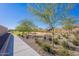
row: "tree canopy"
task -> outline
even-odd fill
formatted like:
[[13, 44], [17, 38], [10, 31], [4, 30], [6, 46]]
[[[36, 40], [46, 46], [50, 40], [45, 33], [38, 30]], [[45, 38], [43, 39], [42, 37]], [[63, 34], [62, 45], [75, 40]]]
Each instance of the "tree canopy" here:
[[48, 24], [49, 28], [49, 29], [53, 29], [60, 20], [64, 21], [63, 20], [63, 19], [70, 16], [69, 13], [69, 11], [73, 9], [74, 4], [62, 4], [58, 3], [60, 4], [53, 3], [55, 4], [49, 3], [51, 4], [48, 3], [46, 4], [33, 4], [37, 7], [30, 6], [30, 8], [29, 8], [32, 12], [34, 14], [37, 16], [38, 16], [42, 19], [39, 20], [47, 24]]
[[67, 18], [62, 21], [61, 22], [63, 26], [64, 29], [69, 30], [71, 30], [76, 27], [73, 26], [77, 23], [76, 22], [78, 21], [72, 18]]
[[33, 30], [36, 26], [33, 24], [34, 23], [28, 20], [22, 20], [18, 26], [17, 25], [16, 30], [23, 32], [27, 32], [26, 31], [28, 32], [33, 31]]

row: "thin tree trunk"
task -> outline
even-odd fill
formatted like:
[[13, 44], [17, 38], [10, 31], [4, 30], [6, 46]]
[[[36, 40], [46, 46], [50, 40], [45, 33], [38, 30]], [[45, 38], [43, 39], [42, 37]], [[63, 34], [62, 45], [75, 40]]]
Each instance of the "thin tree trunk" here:
[[52, 38], [52, 45], [54, 49], [54, 29], [53, 27]]
[[[54, 49], [54, 29], [53, 27], [51, 31], [50, 31], [52, 34], [52, 38], [51, 43]], [[52, 31], [53, 29], [53, 33]]]

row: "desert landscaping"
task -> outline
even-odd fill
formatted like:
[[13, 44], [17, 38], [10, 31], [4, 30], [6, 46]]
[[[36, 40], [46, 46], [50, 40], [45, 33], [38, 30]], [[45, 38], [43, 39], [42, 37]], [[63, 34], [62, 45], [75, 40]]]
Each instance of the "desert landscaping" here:
[[[71, 3], [31, 3], [33, 4], [28, 3], [20, 4], [22, 3], [16, 4], [18, 3], [14, 4], [13, 3], [11, 4], [1, 4], [2, 7], [7, 7], [3, 9], [5, 10], [1, 9], [1, 15], [0, 13], [1, 17], [0, 16], [1, 20], [0, 19], [1, 23], [0, 24], [6, 27], [5, 30], [1, 27], [0, 30], [0, 34], [5, 34], [6, 31], [11, 34], [10, 39], [9, 37], [10, 42], [9, 42], [10, 44], [7, 43], [10, 48], [12, 48], [12, 49], [11, 51], [8, 47], [7, 49], [9, 49], [12, 54], [10, 55], [19, 56], [36, 56], [34, 55], [39, 56], [79, 56], [79, 4]], [[4, 35], [0, 35], [1, 37]], [[13, 48], [14, 45], [14, 50]], [[2, 31], [3, 29], [4, 31]]]
[[[43, 22], [43, 24], [41, 25], [41, 24], [37, 26], [36, 23], [35, 23], [32, 21], [26, 19], [21, 21], [21, 23], [17, 26], [15, 30], [13, 31], [14, 35], [18, 35], [24, 42], [30, 46], [42, 56], [75, 56], [73, 55], [78, 56], [79, 54], [79, 23], [78, 25], [79, 21], [75, 19], [71, 16], [69, 12], [73, 13], [71, 12], [74, 8], [75, 4], [33, 4], [37, 7], [35, 7], [31, 5], [30, 5], [29, 9], [33, 14], [33, 15], [38, 17], [39, 19], [37, 20], [39, 20], [38, 22], [35, 18], [34, 21], [37, 21], [37, 23]], [[43, 28], [41, 28], [38, 26], [44, 26]], [[46, 26], [45, 25], [48, 27], [44, 28]]]
[[21, 34], [18, 35], [22, 40], [30, 46], [42, 56], [47, 56], [45, 55], [50, 56], [54, 55], [53, 56], [55, 55], [56, 57], [57, 55], [64, 56], [74, 56], [72, 55], [78, 56], [79, 54], [79, 29], [78, 31], [79, 28], [75, 28], [74, 31], [73, 29], [71, 33], [69, 33], [63, 29], [62, 30], [58, 30], [56, 29], [54, 33], [54, 38], [52, 41], [52, 34], [48, 32], [45, 31], [41, 32], [31, 32], [28, 34], [21, 35]]

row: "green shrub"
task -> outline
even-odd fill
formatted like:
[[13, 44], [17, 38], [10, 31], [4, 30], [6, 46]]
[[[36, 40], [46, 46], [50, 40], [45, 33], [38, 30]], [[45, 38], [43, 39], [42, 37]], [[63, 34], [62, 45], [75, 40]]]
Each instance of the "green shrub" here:
[[58, 39], [61, 39], [61, 36], [59, 34]]
[[71, 54], [69, 50], [64, 48], [64, 47], [60, 48], [56, 51], [57, 56], [58, 55], [63, 56], [70, 56]]
[[67, 39], [68, 39], [68, 35], [64, 34], [62, 36], [66, 38]]
[[77, 40], [73, 40], [72, 43], [77, 46], [79, 46], [79, 41]]
[[73, 33], [73, 34], [76, 40], [79, 40], [79, 34], [74, 32]]
[[79, 37], [77, 33], [75, 36], [76, 40], [79, 40]]
[[67, 42], [65, 41], [63, 41], [62, 44], [63, 47], [67, 49], [69, 49], [69, 46]]
[[59, 44], [59, 42], [58, 38], [54, 38], [53, 42], [56, 44]]
[[50, 45], [46, 43], [45, 42], [42, 46], [43, 49], [47, 52], [52, 53], [52, 50], [51, 45]]
[[39, 45], [40, 45], [41, 47], [42, 43], [40, 40], [36, 39], [35, 38], [35, 42]]
[[20, 36], [22, 35], [18, 34], [16, 35]]
[[35, 40], [36, 43], [45, 51], [51, 54], [54, 54], [55, 53], [53, 49], [52, 51], [52, 46], [49, 44], [45, 42], [43, 42], [39, 40]]

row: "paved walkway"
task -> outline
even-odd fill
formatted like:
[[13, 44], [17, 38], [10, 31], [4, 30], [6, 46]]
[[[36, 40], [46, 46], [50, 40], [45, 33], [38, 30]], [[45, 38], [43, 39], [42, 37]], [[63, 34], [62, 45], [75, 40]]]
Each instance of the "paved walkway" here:
[[39, 56], [39, 54], [33, 49], [23, 41], [18, 37], [15, 36], [14, 39], [14, 56]]

